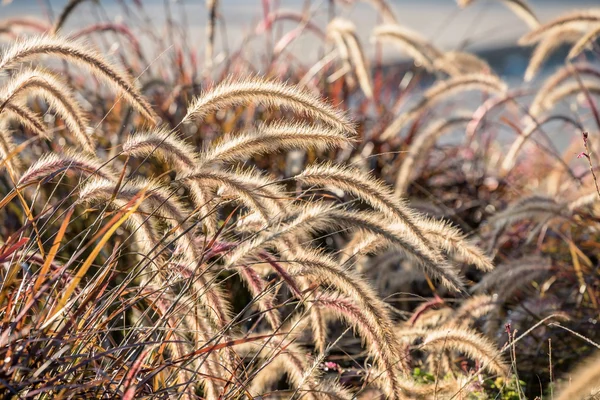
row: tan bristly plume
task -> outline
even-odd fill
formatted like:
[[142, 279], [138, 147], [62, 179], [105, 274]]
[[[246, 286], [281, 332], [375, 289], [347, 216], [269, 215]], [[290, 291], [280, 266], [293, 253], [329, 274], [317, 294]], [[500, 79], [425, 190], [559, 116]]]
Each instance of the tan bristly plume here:
[[504, 363], [498, 350], [489, 340], [475, 332], [465, 329], [457, 329], [445, 328], [437, 331], [433, 331], [426, 336], [422, 345], [424, 349], [444, 350], [447, 349], [457, 351], [466, 355], [474, 360], [481, 362], [486, 370], [501, 377], [508, 377], [509, 370], [505, 363]]
[[506, 156], [503, 161], [501, 168], [501, 173], [506, 174], [513, 168], [517, 160], [519, 154], [526, 142], [540, 127], [536, 121], [531, 118], [536, 118], [545, 111], [553, 108], [558, 103], [568, 97], [581, 93], [584, 89], [588, 92], [594, 95], [600, 95], [600, 83], [593, 80], [582, 80], [583, 87], [578, 81], [566, 83], [555, 88], [545, 97], [539, 102], [534, 101], [531, 106], [527, 120], [529, 121], [519, 136], [515, 140], [509, 149]]
[[19, 32], [25, 29], [29, 29], [36, 32], [41, 34], [46, 32], [50, 30], [51, 28], [50, 24], [47, 21], [40, 18], [29, 16], [17, 16], [13, 17], [7, 18], [0, 21], [0, 32], [4, 31], [13, 32]]
[[[417, 226], [424, 234], [431, 244], [452, 256], [458, 256], [462, 262], [473, 265], [477, 268], [485, 272], [490, 271], [494, 268], [492, 261], [488, 258], [478, 246], [470, 243], [458, 229], [453, 227], [447, 223], [423, 217], [417, 220]], [[372, 234], [357, 233], [346, 247], [340, 260], [341, 263], [345, 263], [351, 258], [373, 252], [385, 246], [377, 236]]]
[[[204, 183], [216, 187], [221, 187], [229, 191], [236, 196], [245, 206], [258, 213], [267, 224], [271, 216], [278, 211], [269, 206], [272, 204], [252, 183], [245, 180], [245, 174], [240, 171], [234, 171], [230, 172], [208, 169], [198, 169], [189, 174], [184, 175], [180, 179], [187, 182], [194, 182]], [[251, 173], [246, 170], [246, 174]]]
[[574, 44], [569, 53], [567, 57], [569, 59], [573, 59], [581, 53], [589, 46], [595, 42], [600, 35], [600, 25], [595, 27], [582, 37]]
[[178, 134], [166, 128], [159, 128], [159, 129], [147, 132], [139, 132], [129, 137], [123, 145], [122, 152], [134, 157], [144, 157], [152, 155], [163, 159], [168, 165], [173, 167], [178, 172], [183, 172], [191, 170], [197, 167], [198, 161], [196, 154], [196, 149], [178, 136]]
[[522, 258], [509, 263], [499, 265], [495, 270], [485, 275], [483, 279], [471, 288], [471, 291], [475, 293], [481, 293], [485, 291], [493, 291], [501, 296], [501, 299], [505, 298], [504, 288], [518, 285], [529, 284], [532, 279], [527, 280], [534, 275], [539, 275], [551, 269], [551, 265], [549, 260], [536, 256], [531, 256]]
[[[548, 78], [540, 88], [530, 105], [529, 110], [529, 114], [534, 117], [538, 117], [542, 112], [548, 108], [548, 99], [557, 99], [570, 95], [572, 90], [576, 90], [572, 82], [567, 86], [561, 84], [565, 82], [576, 74], [580, 76], [582, 79], [589, 75], [592, 79], [600, 77], [600, 70], [593, 65], [586, 63], [578, 63], [576, 64], [569, 64], [560, 68]], [[593, 91], [598, 85], [591, 81], [587, 81]], [[552, 94], [559, 89], [560, 87], [563, 94], [559, 95]], [[581, 90], [580, 85], [578, 90]]]
[[44, 138], [48, 138], [49, 134], [46, 129], [42, 120], [35, 114], [29, 110], [23, 101], [15, 101], [5, 105], [4, 112], [0, 114], [0, 120], [5, 120], [11, 117], [15, 118], [18, 122], [35, 133], [37, 135]]
[[356, 34], [356, 29], [353, 23], [347, 20], [339, 18], [336, 18], [329, 23], [327, 30], [328, 36], [333, 37], [338, 47], [338, 51], [344, 60], [345, 65], [351, 60], [360, 86], [367, 98], [371, 98], [373, 95], [371, 79], [369, 69], [363, 51]]
[[[489, 259], [475, 246], [469, 244], [458, 230], [443, 223], [424, 218], [419, 216], [396, 197], [386, 185], [356, 169], [341, 167], [331, 164], [321, 164], [307, 167], [296, 179], [308, 185], [333, 186], [353, 194], [369, 204], [391, 220], [404, 225], [405, 229], [423, 240], [422, 246], [434, 248], [438, 247], [449, 253], [461, 256], [465, 262], [474, 264], [482, 270], [489, 270], [493, 267]], [[363, 245], [373, 250], [371, 244], [363, 238]]]
[[33, 58], [44, 55], [53, 55], [71, 61], [84, 67], [91, 72], [105, 79], [105, 81], [117, 89], [122, 96], [139, 112], [151, 122], [155, 122], [158, 118], [148, 103], [134, 86], [128, 77], [108, 62], [99, 54], [88, 49], [80, 43], [66, 39], [46, 36], [41, 36], [20, 41], [10, 47], [4, 52], [0, 61], [0, 71], [14, 67]]
[[561, 84], [578, 73], [582, 78], [588, 75], [592, 77], [600, 77], [600, 70], [594, 65], [587, 63], [579, 63], [577, 64], [568, 64], [560, 68], [547, 78], [538, 91], [534, 99], [531, 103], [530, 112], [535, 112], [535, 115], [539, 114], [539, 106], [544, 103], [545, 99], [549, 96], [551, 92], [557, 88]]
[[418, 226], [425, 234], [426, 238], [445, 252], [453, 256], [458, 256], [461, 260], [467, 264], [472, 264], [478, 269], [484, 272], [488, 272], [493, 270], [494, 266], [492, 262], [479, 247], [469, 242], [465, 237], [458, 229], [443, 221], [440, 221], [429, 218], [423, 218], [418, 221]]
[[275, 296], [272, 290], [268, 290], [268, 282], [259, 275], [251, 266], [243, 265], [237, 269], [238, 272], [241, 278], [245, 283], [250, 293], [254, 298], [259, 310], [263, 312], [272, 329], [277, 329], [281, 324], [281, 316], [277, 309], [275, 309]]
[[[212, 271], [208, 270], [201, 270], [196, 267], [196, 263], [190, 263], [186, 261], [184, 265], [176, 262], [169, 262], [166, 266], [165, 270], [160, 272], [164, 274], [173, 273], [180, 274], [183, 278], [191, 281], [195, 292], [194, 295], [203, 307], [205, 312], [201, 314], [206, 316], [208, 321], [204, 323], [206, 331], [212, 331], [213, 335], [219, 332], [224, 335], [224, 330], [231, 319], [231, 305], [227, 298], [224, 290], [218, 283]], [[226, 365], [231, 364], [226, 360]]]
[[331, 163], [310, 165], [301, 173], [294, 178], [305, 185], [332, 186], [351, 193], [384, 214], [389, 218], [405, 226], [407, 230], [420, 240], [425, 248], [430, 247], [423, 235], [416, 226], [416, 215], [404, 202], [394, 195], [390, 188], [384, 183], [365, 173], [355, 168], [341, 166]]
[[571, 374], [572, 378], [567, 381], [562, 385], [563, 388], [556, 400], [593, 399], [600, 395], [600, 356], [597, 354], [585, 361]]
[[451, 76], [461, 74], [483, 73], [488, 74], [492, 72], [492, 69], [487, 62], [473, 54], [459, 51], [450, 51], [443, 54], [443, 56], [434, 60], [434, 67], [447, 73]]
[[437, 49], [424, 38], [417, 33], [405, 27], [394, 24], [382, 25], [376, 27], [373, 32], [374, 39], [388, 42], [398, 46], [401, 50], [405, 52], [419, 64], [423, 65], [427, 70], [434, 71], [434, 63], [436, 59], [443, 57], [443, 53]]
[[[309, 167], [295, 178], [306, 184], [337, 187], [343, 190], [348, 191], [363, 200], [382, 213], [391, 221], [386, 226], [384, 221], [375, 214], [361, 213], [351, 213], [339, 210], [329, 210], [328, 213], [337, 215], [330, 224], [345, 224], [371, 233], [375, 236], [384, 237], [392, 244], [398, 245], [419, 263], [424, 268], [426, 272], [440, 278], [447, 287], [456, 289], [461, 287], [460, 279], [451, 268], [441, 257], [437, 248], [433, 246], [419, 226], [420, 222], [416, 214], [401, 201], [397, 199], [386, 185], [359, 171], [351, 168], [340, 167], [332, 164], [324, 164]], [[376, 238], [361, 241], [362, 245], [374, 250], [372, 245]]]
[[553, 198], [542, 196], [531, 196], [522, 199], [511, 205], [505, 210], [496, 214], [490, 218], [488, 222], [496, 227], [508, 225], [524, 219], [538, 219], [542, 217], [551, 217], [568, 216], [565, 209], [564, 205], [559, 203]]
[[531, 81], [539, 71], [541, 67], [548, 57], [557, 49], [565, 43], [572, 43], [576, 41], [581, 37], [582, 31], [579, 29], [571, 29], [562, 30], [556, 33], [543, 38], [536, 47], [531, 57], [523, 79], [527, 82]]
[[87, 152], [92, 153], [95, 151], [95, 146], [91, 137], [87, 134], [86, 130], [88, 122], [82, 109], [72, 95], [70, 90], [65, 83], [60, 80], [57, 76], [42, 69], [25, 69], [18, 72], [3, 88], [0, 98], [0, 113], [6, 105], [23, 97], [29, 94], [42, 97], [48, 104], [64, 121], [69, 131], [72, 132], [79, 143]]
[[595, 190], [593, 192], [587, 193], [579, 196], [567, 203], [567, 208], [570, 212], [574, 212], [580, 208], [594, 204], [598, 200], [598, 196]]
[[[261, 198], [272, 217], [281, 218], [297, 209], [294, 204], [290, 204], [289, 197], [286, 193], [285, 188], [274, 180], [268, 175], [257, 169], [249, 168], [243, 170], [239, 169], [235, 173]], [[253, 218], [259, 218], [259, 215], [254, 214]]]
[[418, 329], [422, 329], [427, 330], [429, 334], [432, 329], [436, 329], [443, 325], [443, 323], [451, 317], [454, 312], [454, 310], [448, 307], [437, 309], [430, 309], [424, 312], [414, 323], [414, 327]]
[[[166, 128], [159, 128], [159, 129], [147, 132], [138, 133], [128, 138], [123, 147], [123, 153], [136, 157], [142, 157], [153, 156], [161, 158], [164, 161], [180, 175], [190, 174], [199, 166], [199, 160], [195, 148], [184, 140], [176, 133]], [[208, 190], [196, 182], [190, 182], [189, 187], [192, 201], [195, 207], [202, 213], [203, 219], [203, 223], [207, 230], [207, 234], [212, 234], [216, 231], [217, 227], [216, 215], [210, 213], [209, 202], [212, 196]]]
[[217, 163], [232, 163], [245, 160], [257, 156], [295, 149], [311, 149], [323, 151], [343, 146], [352, 140], [346, 132], [323, 126], [310, 125], [305, 123], [295, 123], [277, 122], [269, 124], [262, 124], [252, 131], [240, 133], [220, 142], [201, 154], [200, 159], [200, 164]]
[[78, 171], [87, 177], [94, 176], [108, 180], [116, 180], [116, 173], [108, 167], [103, 165], [101, 161], [88, 155], [83, 155], [73, 152], [60, 153], [50, 153], [43, 156], [31, 166], [19, 179], [18, 186], [26, 185], [37, 180], [44, 179], [51, 175], [70, 170], [74, 170]]
[[264, 234], [237, 247], [229, 256], [227, 261], [227, 265], [236, 265], [255, 254], [258, 250], [273, 246], [276, 241], [288, 234], [298, 234], [336, 228], [361, 230], [378, 236], [390, 246], [398, 247], [412, 260], [434, 278], [439, 278], [444, 285], [452, 290], [459, 290], [463, 286], [462, 281], [455, 269], [445, 261], [439, 253], [428, 248], [420, 241], [416, 240], [416, 236], [405, 228], [404, 224], [382, 220], [380, 214], [376, 213], [348, 211], [323, 204], [316, 203], [306, 206], [289, 222], [278, 227], [276, 231], [268, 234]]
[[546, 95], [541, 103], [532, 104], [530, 111], [531, 116], [536, 117], [540, 115], [544, 111], [549, 110], [559, 102], [568, 97], [582, 92], [585, 90], [594, 95], [600, 94], [600, 82], [592, 79], [582, 80], [583, 87], [578, 81], [568, 82], [556, 87]]
[[[508, 8], [517, 16], [525, 22], [532, 29], [538, 28], [540, 24], [538, 19], [534, 13], [531, 7], [527, 4], [525, 0], [502, 0], [501, 2]], [[464, 8], [475, 2], [477, 0], [457, 0], [458, 5], [463, 8]]]
[[388, 140], [396, 136], [406, 124], [415, 118], [421, 113], [427, 109], [450, 97], [462, 92], [474, 90], [478, 90], [492, 94], [499, 95], [504, 94], [507, 89], [507, 85], [497, 77], [492, 75], [478, 74], [470, 74], [453, 77], [444, 81], [440, 81], [426, 91], [422, 99], [408, 111], [403, 113], [389, 125], [381, 135], [381, 140]]
[[308, 92], [280, 82], [255, 77], [238, 81], [228, 80], [221, 83], [196, 98], [189, 107], [184, 120], [196, 119], [201, 120], [213, 112], [226, 108], [249, 104], [260, 105], [270, 108], [285, 107], [298, 114], [308, 116], [329, 126], [345, 132], [354, 133], [354, 126], [343, 113], [329, 105], [319, 98]]
[[429, 124], [424, 128], [423, 132], [419, 133], [410, 144], [407, 154], [401, 164], [396, 181], [395, 188], [395, 196], [404, 196], [411, 182], [413, 175], [418, 175], [421, 166], [420, 161], [428, 157], [429, 150], [441, 136], [461, 126], [468, 124], [473, 118], [467, 114], [463, 114], [453, 117], [440, 119]]
[[303, 248], [295, 255], [291, 255], [289, 259], [284, 256], [288, 271], [292, 275], [308, 276], [326, 286], [331, 290], [335, 290], [355, 301], [359, 307], [363, 310], [365, 317], [375, 329], [379, 338], [380, 345], [397, 357], [401, 354], [399, 345], [393, 333], [393, 324], [385, 305], [362, 277], [350, 270], [344, 270], [330, 257], [319, 251]]
[[373, 92], [369, 65], [365, 56], [357, 35], [355, 31], [345, 34], [345, 39], [349, 49], [351, 59], [354, 65], [359, 84], [364, 93], [367, 98], [373, 98]]
[[463, 301], [459, 308], [454, 311], [450, 316], [449, 320], [444, 323], [444, 325], [449, 327], [466, 328], [475, 323], [477, 319], [483, 317], [498, 307], [498, 303], [495, 296], [483, 295], [476, 295], [464, 301]]
[[353, 300], [345, 296], [326, 293], [321, 293], [317, 295], [316, 304], [335, 314], [338, 318], [342, 319], [357, 330], [369, 349], [371, 354], [377, 362], [378, 366], [383, 370], [378, 379], [374, 380], [374, 384], [381, 388], [390, 399], [398, 399], [402, 398], [402, 387], [401, 382], [407, 380], [403, 376], [399, 368], [403, 360], [396, 358], [397, 356], [385, 350], [380, 340], [377, 332], [378, 328], [373, 325], [373, 321], [365, 317], [362, 309], [355, 304]]
[[530, 45], [539, 41], [543, 38], [549, 35], [555, 34], [561, 31], [573, 29], [586, 28], [591, 25], [595, 25], [600, 23], [600, 9], [589, 9], [587, 10], [579, 10], [570, 12], [559, 17], [547, 23], [542, 25], [521, 37], [518, 43], [521, 45]]
[[350, 88], [354, 88], [356, 83], [353, 75], [350, 74], [352, 70], [350, 59], [350, 52], [346, 43], [343, 32], [339, 29], [335, 29], [335, 24], [338, 19], [334, 19], [327, 27], [327, 38], [335, 44], [335, 50], [339, 56], [342, 62], [342, 68], [329, 76], [327, 81], [330, 83], [334, 82], [342, 76], [346, 76], [346, 83]]

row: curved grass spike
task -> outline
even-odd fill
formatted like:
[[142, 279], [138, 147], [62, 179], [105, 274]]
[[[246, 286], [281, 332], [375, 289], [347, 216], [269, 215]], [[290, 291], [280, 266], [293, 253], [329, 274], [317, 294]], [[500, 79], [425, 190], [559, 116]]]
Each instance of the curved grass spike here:
[[[535, 29], [539, 27], [540, 23], [538, 19], [532, 9], [525, 0], [502, 0], [501, 2], [508, 8], [517, 16], [525, 22], [531, 29]], [[457, 0], [458, 5], [463, 8], [475, 3], [476, 0]]]
[[[502, 288], [509, 286], [513, 286], [523, 280], [522, 278], [533, 273], [542, 273], [552, 268], [550, 260], [537, 256], [530, 256], [514, 260], [511, 262], [499, 265], [495, 270], [488, 274], [479, 282], [469, 290], [474, 293], [481, 293], [485, 291], [492, 291], [500, 293]], [[526, 284], [529, 282], [523, 282]]]
[[[164, 321], [165, 342], [163, 346], [169, 348], [173, 359], [181, 358], [192, 351], [208, 342], [211, 338], [204, 328], [208, 324], [195, 313], [191, 313], [188, 306], [194, 301], [181, 294], [178, 302], [173, 300], [163, 287], [147, 285], [141, 293], [142, 299], [146, 299], [150, 306]], [[218, 352], [212, 352], [207, 356], [207, 360], [194, 360], [193, 366], [203, 373], [212, 376], [225, 376], [224, 370], [217, 372], [214, 367], [218, 365]], [[193, 373], [187, 368], [180, 368], [174, 376], [178, 385], [187, 397], [182, 398], [189, 400], [194, 399], [194, 385], [186, 387], [189, 382], [193, 382]], [[212, 379], [205, 379], [203, 383], [208, 396], [218, 397], [218, 389]], [[192, 343], [186, 336], [185, 332], [194, 332], [194, 340]]]
[[434, 61], [434, 67], [445, 72], [449, 75], [468, 74], [481, 73], [488, 74], [492, 72], [492, 69], [488, 63], [474, 54], [460, 51], [451, 51], [444, 53], [442, 57], [438, 58]]
[[416, 32], [402, 26], [395, 24], [379, 25], [373, 30], [373, 39], [389, 42], [394, 44], [411, 57], [418, 63], [424, 66], [428, 70], [433, 72], [435, 60], [443, 58], [443, 53], [437, 49], [424, 38]]
[[232, 307], [220, 285], [216, 281], [216, 276], [210, 271], [204, 268], [196, 268], [196, 263], [187, 263], [169, 262], [164, 273], [168, 274], [175, 272], [179, 274], [184, 278], [191, 282], [195, 292], [193, 298], [198, 300], [201, 305], [206, 309], [205, 313], [210, 323], [205, 323], [204, 329], [211, 331], [213, 335], [217, 334], [216, 330], [223, 334], [228, 324], [231, 320], [231, 311]]
[[476, 320], [483, 317], [496, 309], [499, 305], [494, 296], [484, 295], [476, 295], [462, 302], [462, 304], [455, 311], [448, 320], [444, 322], [444, 326], [460, 328], [468, 328], [476, 322]]
[[461, 258], [463, 262], [474, 265], [478, 269], [483, 272], [489, 272], [494, 269], [494, 265], [488, 256], [477, 246], [469, 242], [464, 235], [455, 227], [443, 221], [440, 221], [429, 218], [424, 218], [418, 221], [418, 226], [424, 233], [426, 237], [435, 245], [451, 256], [457, 256]]
[[255, 77], [239, 81], [227, 80], [198, 96], [189, 107], [186, 115], [183, 120], [198, 119], [202, 120], [211, 113], [224, 108], [250, 104], [259, 104], [269, 108], [285, 107], [298, 114], [308, 116], [329, 126], [345, 132], [351, 133], [355, 132], [354, 126], [344, 114], [310, 93], [299, 88], [275, 81]]
[[21, 172], [22, 164], [17, 156], [18, 150], [14, 142], [10, 133], [0, 117], [0, 170], [1, 172], [5, 166], [7, 168], [8, 172], [14, 176], [17, 176]]
[[577, 81], [569, 82], [557, 87], [549, 93], [541, 105], [541, 109], [535, 109], [530, 112], [533, 116], [537, 116], [540, 112], [553, 107], [560, 101], [567, 97], [586, 91], [596, 96], [600, 91], [600, 82], [595, 80], [585, 79], [581, 84]]
[[35, 17], [31, 17], [13, 17], [1, 20], [0, 23], [0, 31], [5, 31], [3, 30], [12, 31], [16, 28], [28, 28], [40, 34], [42, 34], [49, 31], [51, 28], [50, 24], [46, 21]]
[[107, 82], [118, 90], [121, 95], [139, 112], [154, 124], [158, 118], [149, 104], [135, 87], [128, 77], [107, 61], [100, 54], [88, 49], [81, 43], [62, 38], [42, 36], [19, 41], [4, 51], [0, 60], [0, 71], [6, 70], [35, 57], [43, 55], [53, 55], [77, 63], [96, 75], [102, 77]]
[[108, 180], [116, 180], [117, 176], [115, 172], [111, 170], [100, 161], [87, 155], [83, 155], [73, 152], [67, 152], [63, 154], [50, 153], [43, 156], [26, 170], [18, 181], [18, 186], [24, 186], [37, 180], [43, 179], [67, 170], [74, 170], [78, 171], [87, 177], [94, 176]]
[[92, 153], [95, 151], [95, 145], [93, 140], [86, 132], [88, 122], [82, 109], [72, 95], [70, 90], [65, 83], [60, 80], [57, 76], [41, 69], [26, 69], [18, 72], [4, 87], [0, 97], [0, 113], [9, 104], [28, 94], [39, 96], [43, 97], [51, 108], [53, 108], [64, 121], [68, 129], [72, 132], [79, 143], [87, 152]]
[[294, 178], [306, 185], [332, 186], [351, 193], [385, 215], [392, 220], [405, 225], [406, 229], [426, 248], [435, 251], [417, 226], [417, 214], [407, 206], [405, 202], [399, 199], [384, 182], [379, 181], [372, 176], [357, 169], [336, 165], [332, 163], [326, 163], [309, 166], [301, 173]]
[[588, 63], [578, 63], [576, 64], [568, 64], [558, 69], [544, 81], [543, 85], [540, 88], [530, 106], [530, 113], [533, 112], [535, 117], [539, 112], [537, 109], [551, 93], [554, 90], [561, 84], [575, 75], [578, 74], [583, 78], [588, 76], [600, 80], [600, 70], [595, 65]]
[[566, 43], [571, 43], [575, 42], [580, 38], [582, 33], [580, 29], [573, 28], [562, 30], [552, 35], [548, 35], [542, 39], [536, 47], [530, 59], [529, 64], [525, 72], [524, 79], [526, 82], [530, 82], [538, 72], [548, 57], [561, 46]]
[[600, 35], [600, 24], [592, 29], [577, 41], [573, 46], [568, 54], [567, 59], [572, 60], [584, 51], [588, 47], [593, 44]]
[[11, 116], [18, 120], [23, 126], [29, 129], [37, 135], [44, 138], [48, 138], [49, 134], [46, 129], [42, 120], [34, 113], [29, 110], [23, 102], [12, 102], [5, 105], [4, 109], [5, 113], [0, 114], [0, 119], [8, 117], [6, 116]]
[[426, 91], [423, 97], [417, 104], [394, 120], [384, 131], [380, 136], [381, 140], [389, 140], [396, 136], [406, 124], [415, 118], [421, 113], [427, 109], [452, 96], [466, 91], [477, 90], [497, 95], [505, 94], [507, 90], [507, 85], [494, 75], [476, 74], [469, 74], [467, 75], [460, 75], [437, 83]]
[[184, 258], [182, 264], [170, 262], [167, 272], [177, 272], [187, 279], [193, 280], [193, 286], [196, 292], [195, 298], [206, 308], [208, 317], [220, 331], [230, 322], [229, 311], [230, 307], [224, 295], [214, 283], [211, 274], [197, 269], [197, 263], [202, 257], [201, 250], [197, 246], [192, 232], [186, 230], [185, 219], [186, 211], [179, 203], [177, 198], [158, 184], [142, 180], [134, 180], [121, 187], [115, 199], [112, 198], [115, 191], [114, 182], [101, 179], [95, 179], [84, 186], [80, 192], [80, 198], [86, 201], [109, 201], [117, 209], [128, 202], [139, 187], [148, 187], [147, 198], [150, 202], [142, 205], [147, 209], [141, 214], [132, 214], [134, 234], [140, 234], [143, 248], [148, 256], [152, 256], [151, 250], [159, 250], [158, 236], [151, 221], [146, 221], [147, 217], [166, 221], [175, 231], [179, 238], [179, 245]]
[[346, 43], [347, 43], [351, 59], [354, 65], [359, 84], [365, 96], [370, 99], [373, 97], [373, 86], [370, 72], [371, 70], [369, 66], [362, 47], [355, 30], [347, 32], [345, 36]]
[[238, 197], [243, 204], [260, 215], [267, 224], [272, 214], [276, 212], [269, 204], [273, 204], [253, 185], [244, 178], [244, 174], [216, 170], [198, 169], [190, 174], [184, 175], [180, 179], [187, 182], [202, 182], [213, 186], [225, 188]]
[[436, 251], [432, 251], [421, 242], [417, 241], [414, 234], [407, 230], [403, 224], [388, 221], [381, 218], [379, 213], [359, 212], [353, 212], [317, 203], [313, 205], [306, 206], [290, 221], [280, 226], [273, 232], [263, 235], [239, 245], [228, 257], [227, 264], [231, 266], [239, 264], [245, 259], [254, 255], [259, 251], [268, 247], [273, 247], [276, 242], [286, 235], [313, 232], [319, 230], [338, 228], [363, 230], [367, 233], [376, 235], [388, 245], [397, 247], [434, 278], [439, 278], [443, 284], [451, 290], [459, 291], [464, 286], [456, 270]]
[[461, 114], [461, 115], [444, 118], [432, 122], [425, 127], [423, 131], [416, 136], [409, 146], [408, 153], [403, 160], [396, 179], [395, 192], [395, 196], [404, 196], [411, 182], [411, 176], [417, 175], [421, 167], [420, 162], [428, 157], [430, 149], [441, 136], [459, 127], [466, 125], [472, 120], [472, 116], [467, 114]]
[[356, 34], [356, 29], [353, 23], [347, 20], [340, 18], [336, 18], [329, 23], [327, 28], [328, 36], [333, 36], [338, 46], [338, 50], [344, 59], [345, 63], [351, 62], [354, 66], [355, 73], [358, 79], [359, 84], [364, 93], [367, 98], [372, 98], [373, 94], [371, 79], [367, 63], [363, 51]]
[[202, 165], [210, 163], [232, 163], [245, 160], [255, 156], [269, 154], [284, 150], [288, 151], [294, 149], [314, 149], [320, 151], [324, 151], [343, 146], [352, 140], [347, 133], [336, 129], [300, 123], [275, 122], [270, 124], [263, 124], [249, 132], [244, 132], [222, 141], [200, 154], [200, 161]]
[[178, 134], [167, 128], [160, 128], [147, 132], [139, 132], [130, 136], [123, 145], [122, 152], [133, 157], [146, 157], [151, 155], [159, 158], [163, 160], [178, 173], [184, 173], [195, 169], [198, 165], [198, 160], [195, 147], [189, 144], [184, 140], [180, 138]]
[[[166, 162], [168, 166], [174, 169], [178, 175], [184, 175], [192, 173], [199, 166], [199, 160], [195, 148], [189, 144], [173, 131], [166, 128], [160, 128], [154, 131], [137, 133], [129, 137], [123, 146], [123, 153], [135, 157], [141, 157], [156, 156]], [[217, 231], [217, 217], [215, 213], [211, 213], [209, 204], [212, 199], [210, 191], [200, 185], [196, 182], [190, 182], [189, 187], [193, 204], [202, 214], [202, 220], [208, 234], [211, 235]]]
[[547, 23], [542, 25], [521, 37], [518, 42], [521, 45], [530, 45], [540, 41], [545, 37], [556, 34], [562, 31], [573, 29], [573, 27], [586, 27], [590, 25], [595, 25], [600, 23], [600, 9], [594, 8], [592, 9], [571, 11]]
[[108, 23], [98, 23], [87, 26], [70, 34], [68, 38], [72, 40], [79, 40], [95, 33], [111, 32], [124, 37], [129, 43], [139, 58], [143, 57], [140, 43], [135, 34], [127, 25], [120, 23], [106, 22]]
[[555, 198], [540, 196], [530, 196], [522, 199], [509, 206], [506, 210], [497, 213], [488, 220], [488, 223], [498, 228], [504, 227], [508, 225], [522, 220], [559, 217], [569, 217], [569, 211], [564, 205], [558, 202]]
[[[422, 231], [427, 239], [436, 247], [451, 256], [457, 256], [465, 263], [474, 265], [478, 269], [484, 272], [490, 271], [494, 269], [493, 263], [483, 252], [478, 246], [470, 243], [458, 229], [443, 221], [439, 221], [428, 218], [422, 218], [418, 220], [417, 225]], [[342, 254], [340, 262], [345, 264], [352, 258], [372, 252], [387, 246], [378, 237], [375, 233], [357, 233], [347, 245]]]
[[380, 341], [378, 333], [378, 327], [374, 325], [373, 321], [364, 315], [363, 310], [350, 298], [325, 292], [317, 294], [315, 302], [318, 306], [323, 307], [328, 311], [333, 312], [336, 316], [355, 328], [366, 343], [370, 353], [383, 373], [379, 374], [375, 373], [374, 384], [382, 389], [387, 397], [391, 399], [402, 399], [404, 394], [402, 382], [407, 380], [401, 371], [401, 366], [405, 361], [396, 354], [386, 351], [385, 343]]
[[502, 377], [508, 377], [509, 369], [503, 361], [498, 350], [489, 340], [473, 331], [464, 328], [460, 329], [445, 328], [437, 331], [431, 331], [424, 339], [422, 346], [426, 349], [430, 348], [438, 350], [453, 350], [465, 354], [471, 358], [482, 363], [484, 368], [492, 373]]
[[327, 39], [332, 40], [335, 44], [335, 51], [339, 56], [342, 62], [342, 68], [328, 77], [328, 82], [333, 82], [342, 76], [346, 76], [346, 85], [351, 88], [355, 88], [355, 83], [354, 76], [350, 74], [352, 68], [350, 58], [350, 54], [347, 43], [344, 39], [344, 36], [340, 30], [332, 28], [332, 24], [336, 22], [335, 18], [328, 26], [327, 33]]
[[[380, 346], [396, 358], [401, 359], [403, 352], [394, 334], [393, 325], [385, 304], [361, 276], [349, 270], [344, 270], [331, 258], [319, 251], [303, 248], [284, 262], [288, 267], [288, 271], [292, 276], [299, 275], [312, 278], [323, 285], [328, 286], [330, 290], [334, 290], [353, 300], [362, 311], [365, 317], [373, 328]], [[403, 362], [398, 365], [404, 372], [408, 372], [408, 366]]]
[[251, 266], [244, 265], [237, 269], [241, 278], [245, 283], [250, 293], [254, 298], [260, 311], [264, 314], [272, 329], [277, 329], [281, 324], [281, 316], [275, 306], [275, 295], [273, 292], [268, 290], [268, 282], [259, 275]]
[[[546, 108], [550, 109], [557, 103], [567, 97], [577, 94], [584, 90], [579, 82], [570, 82], [559, 87], [552, 91], [542, 104], [535, 104], [535, 109], [530, 110], [528, 117], [529, 121], [522, 132], [515, 140], [509, 149], [501, 165], [501, 174], [505, 174], [509, 173], [516, 163], [519, 154], [524, 145], [537, 130], [547, 123], [558, 120], [566, 122], [570, 122], [570, 120], [560, 115], [553, 115], [533, 121], [531, 117], [535, 118]], [[600, 95], [600, 83], [586, 80], [583, 83], [587, 92], [596, 95]]]

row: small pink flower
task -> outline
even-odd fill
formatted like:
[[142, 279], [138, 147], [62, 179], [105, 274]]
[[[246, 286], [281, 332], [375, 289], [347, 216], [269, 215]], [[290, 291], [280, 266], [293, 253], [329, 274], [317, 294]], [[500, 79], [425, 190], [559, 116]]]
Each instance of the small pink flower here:
[[338, 371], [340, 370], [340, 366], [337, 363], [328, 361], [324, 363], [325, 370], [331, 370]]
[[578, 160], [579, 159], [583, 157], [585, 157], [589, 159], [589, 155], [587, 153], [583, 152], [581, 154], [580, 152], [577, 156]]

